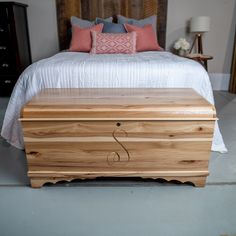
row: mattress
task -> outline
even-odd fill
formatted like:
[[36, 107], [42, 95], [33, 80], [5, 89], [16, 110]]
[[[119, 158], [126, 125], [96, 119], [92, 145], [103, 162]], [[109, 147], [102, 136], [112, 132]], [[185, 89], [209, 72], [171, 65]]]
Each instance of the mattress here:
[[[6, 111], [1, 133], [2, 137], [6, 139], [12, 145], [20, 149], [24, 149], [24, 144], [21, 126], [19, 120], [21, 108], [35, 95], [44, 88], [145, 88], [192, 88], [196, 91], [212, 104], [214, 104], [213, 92], [208, 74], [205, 70], [198, 62], [174, 55], [169, 52], [152, 52], [144, 52], [131, 55], [123, 54], [95, 54], [72, 52], [61, 52], [49, 58], [41, 60], [32, 64], [22, 73], [15, 86], [13, 91]], [[212, 146], [212, 151], [227, 152], [222, 136], [219, 129], [218, 122], [216, 122]]]

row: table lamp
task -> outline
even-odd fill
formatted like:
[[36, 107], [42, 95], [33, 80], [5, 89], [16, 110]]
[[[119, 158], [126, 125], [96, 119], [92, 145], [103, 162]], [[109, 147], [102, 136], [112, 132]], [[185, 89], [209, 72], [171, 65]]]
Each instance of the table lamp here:
[[191, 32], [195, 33], [195, 37], [193, 43], [191, 47], [190, 52], [190, 54], [195, 44], [197, 43], [198, 52], [199, 54], [203, 54], [202, 38], [202, 34], [209, 31], [210, 29], [210, 17], [206, 16], [199, 16], [197, 17], [192, 17], [190, 21], [190, 32]]

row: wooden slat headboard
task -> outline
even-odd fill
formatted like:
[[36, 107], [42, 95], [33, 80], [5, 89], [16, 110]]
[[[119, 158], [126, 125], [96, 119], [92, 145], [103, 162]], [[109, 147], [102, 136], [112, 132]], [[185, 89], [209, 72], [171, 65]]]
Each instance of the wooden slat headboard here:
[[128, 17], [137, 19], [141, 19], [155, 14], [157, 15], [157, 33], [159, 44], [165, 49], [166, 33], [167, 5], [167, 0], [56, 0], [57, 12], [58, 26], [59, 42], [61, 50], [69, 48], [68, 30], [71, 26], [70, 25], [70, 17], [74, 15], [80, 18], [88, 20], [93, 20], [97, 17], [105, 18], [112, 16], [114, 17], [119, 14]]

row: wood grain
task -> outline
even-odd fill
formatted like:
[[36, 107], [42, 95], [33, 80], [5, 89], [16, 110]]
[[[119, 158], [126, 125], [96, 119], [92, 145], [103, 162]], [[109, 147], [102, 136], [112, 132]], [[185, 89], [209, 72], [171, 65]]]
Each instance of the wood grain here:
[[91, 119], [101, 120], [105, 119], [118, 120], [128, 119], [139, 120], [146, 119], [150, 120], [169, 119], [197, 119], [214, 120], [216, 117], [215, 107], [209, 103], [192, 89], [58, 89], [46, 89], [37, 96], [32, 99], [22, 111], [21, 117], [24, 119], [34, 119], [36, 120], [42, 118], [60, 119], [65, 118], [86, 119], [90, 120]]
[[70, 38], [68, 36], [68, 30], [71, 27], [70, 22], [70, 16], [76, 16], [88, 20], [95, 20], [96, 17], [106, 18], [112, 16], [116, 19], [116, 15], [120, 14], [124, 16], [137, 19], [141, 19], [155, 14], [157, 15], [157, 35], [159, 43], [165, 49], [166, 33], [167, 9], [167, 0], [56, 0], [57, 13], [58, 29], [60, 49], [62, 50], [68, 48], [70, 42]]
[[[31, 138], [42, 139], [53, 138], [86, 137], [92, 138], [97, 137], [111, 137], [111, 133], [116, 129], [118, 124], [120, 129], [126, 130], [130, 138], [142, 137], [146, 138], [165, 139], [169, 139], [200, 138], [198, 139], [206, 138], [204, 139], [212, 138], [214, 127], [214, 123], [210, 121], [178, 121], [123, 121], [119, 122], [113, 121], [101, 121], [97, 122], [91, 121], [60, 121], [56, 122], [44, 121], [31, 121], [27, 122], [23, 121], [25, 141]], [[119, 136], [124, 136], [120, 131]]]
[[21, 116], [29, 172], [28, 173], [33, 187], [40, 187], [43, 183], [84, 178], [94, 178], [103, 176], [157, 178], [163, 178], [167, 180], [178, 180], [182, 182], [192, 181], [198, 186], [203, 186], [208, 174], [208, 166], [215, 120], [216, 119], [215, 108], [193, 90], [189, 89], [66, 89], [46, 89], [34, 98], [22, 109]]
[[[70, 167], [70, 170], [78, 171], [83, 170], [92, 171], [100, 168], [104, 170], [108, 169], [129, 170], [195, 170], [199, 170], [206, 169], [208, 165], [208, 158], [211, 145], [211, 141], [202, 140], [192, 141], [154, 141], [150, 141], [144, 142], [137, 139], [134, 141], [124, 140], [120, 139], [121, 142], [128, 151], [130, 156], [130, 160], [128, 160], [127, 156], [123, 149], [115, 142], [113, 140], [107, 141], [102, 140], [95, 142], [93, 140], [81, 142], [72, 142], [66, 141], [58, 142], [57, 140], [49, 142], [30, 142], [26, 143], [26, 152], [29, 166], [49, 167], [53, 170], [58, 167], [62, 170]], [[120, 153], [120, 161], [113, 160], [112, 155], [110, 160], [107, 158], [115, 152]], [[64, 149], [59, 148], [60, 146]]]

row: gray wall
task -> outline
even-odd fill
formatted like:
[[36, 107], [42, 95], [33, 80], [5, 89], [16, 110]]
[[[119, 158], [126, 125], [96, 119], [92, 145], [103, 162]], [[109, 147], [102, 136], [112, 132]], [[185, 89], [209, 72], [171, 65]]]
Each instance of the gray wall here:
[[[235, 32], [235, 20], [236, 15], [235, 4], [236, 0], [169, 0], [168, 5], [167, 39], [167, 48], [170, 49], [174, 41], [181, 37], [186, 37], [187, 39], [191, 39], [191, 35], [186, 32], [186, 26], [187, 22], [192, 16], [205, 15], [211, 17], [211, 27], [210, 32], [206, 33], [203, 38], [204, 52], [214, 57], [214, 60], [209, 62], [209, 71], [215, 73], [230, 73], [230, 69], [232, 54], [234, 32]], [[59, 51], [58, 42], [58, 38], [56, 14], [55, 0], [20, 0], [20, 2], [28, 4], [28, 16], [31, 46], [33, 62], [52, 55]]]
[[33, 62], [43, 58], [48, 57], [58, 52], [59, 48], [58, 43], [58, 37], [57, 24], [56, 13], [55, 0], [19, 0], [20, 2], [25, 3], [29, 5], [28, 10], [28, 20], [30, 36], [32, 54]]
[[204, 53], [214, 56], [214, 60], [209, 61], [209, 72], [218, 73], [230, 73], [234, 38], [235, 27], [236, 19], [236, 0], [169, 0], [168, 12], [167, 33], [167, 47], [170, 49], [174, 41], [180, 37], [186, 37], [192, 43], [192, 35], [186, 32], [187, 24], [188, 20], [193, 16], [197, 16], [202, 15], [210, 16], [211, 22], [210, 31], [204, 34], [203, 39]]

